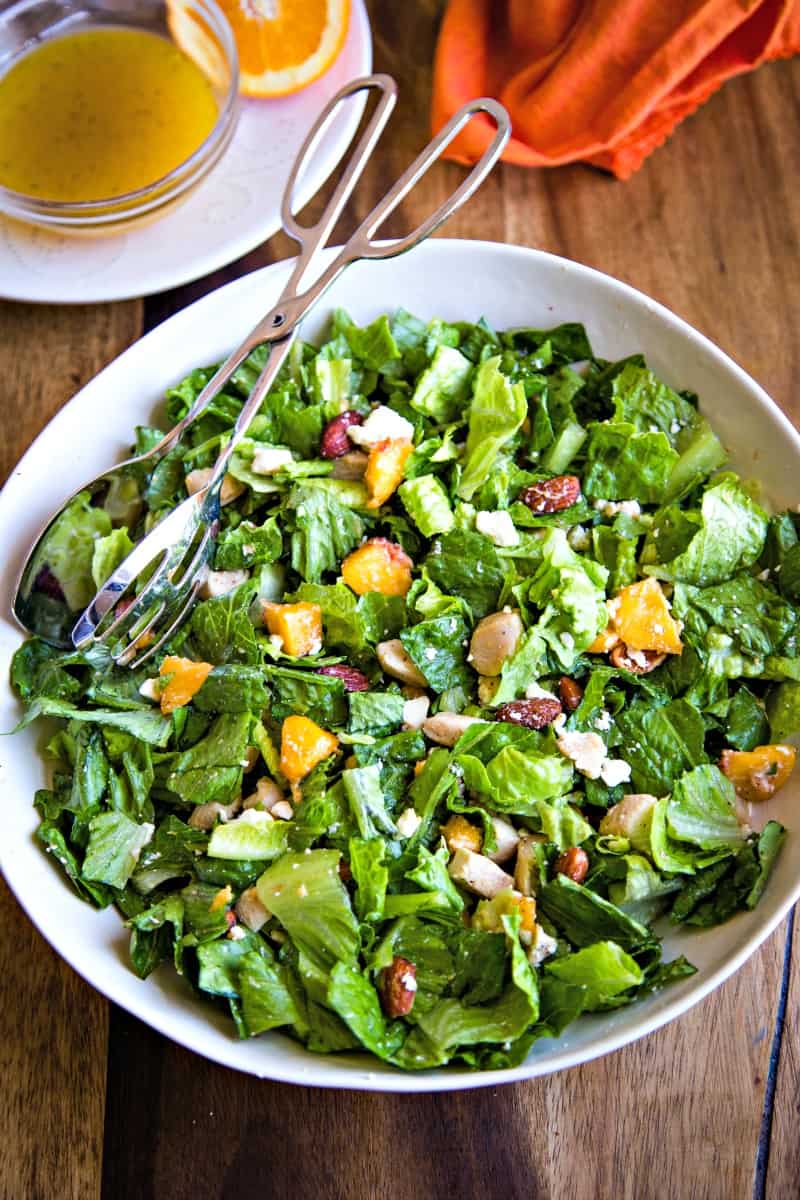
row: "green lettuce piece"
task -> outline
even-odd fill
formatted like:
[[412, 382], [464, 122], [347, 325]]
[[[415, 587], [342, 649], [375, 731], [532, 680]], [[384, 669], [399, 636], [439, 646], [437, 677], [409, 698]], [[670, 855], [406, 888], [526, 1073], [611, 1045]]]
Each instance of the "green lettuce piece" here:
[[576, 946], [585, 947], [599, 941], [614, 941], [624, 950], [635, 952], [652, 944], [654, 939], [647, 927], [587, 888], [562, 875], [558, 875], [537, 893], [537, 909]]
[[457, 596], [466, 602], [477, 620], [495, 610], [505, 579], [506, 571], [495, 548], [489, 539], [471, 530], [455, 529], [435, 540], [423, 565], [429, 578], [445, 593]]
[[91, 563], [91, 576], [96, 588], [99, 589], [133, 548], [133, 543], [128, 534], [127, 528], [123, 527], [112, 530], [108, 535], [95, 539]]
[[498, 687], [490, 702], [492, 708], [524, 695], [528, 686], [538, 675], [541, 661], [546, 653], [546, 642], [536, 628], [525, 631], [514, 654], [508, 657], [503, 664]]
[[615, 718], [621, 734], [625, 760], [630, 764], [632, 773], [632, 790], [661, 797], [668, 793], [682, 773], [707, 761], [704, 745], [705, 729], [702, 717], [693, 706], [680, 698], [654, 709], [648, 700], [640, 699], [635, 701]]
[[172, 894], [159, 903], [144, 910], [131, 919], [131, 932], [129, 952], [132, 966], [139, 977], [144, 979], [171, 954], [177, 973], [182, 974], [182, 940], [184, 920], [184, 904], [180, 894]]
[[322, 407], [326, 422], [350, 408], [351, 393], [352, 365], [350, 358], [329, 358], [319, 354], [314, 358], [313, 367], [312, 386], [317, 403]]
[[376, 990], [365, 974], [353, 964], [339, 962], [332, 967], [326, 1000], [329, 1005], [341, 1018], [363, 1047], [382, 1059], [392, 1061], [406, 1037], [406, 1029], [401, 1021], [388, 1022], [382, 1011]]
[[261, 861], [272, 861], [285, 852], [290, 831], [288, 822], [269, 819], [267, 814], [256, 811], [246, 812], [236, 819], [226, 823], [218, 823], [212, 831], [207, 850], [208, 857], [230, 860]]
[[92, 573], [96, 541], [108, 537], [112, 532], [111, 520], [104, 509], [92, 505], [90, 492], [79, 492], [56, 520], [38, 549], [28, 576], [34, 580], [42, 567], [48, 567], [60, 585], [69, 609], [82, 610], [91, 600], [97, 589]]
[[119, 889], [124, 888], [137, 865], [140, 853], [153, 834], [153, 825], [149, 823], [136, 823], [122, 812], [103, 812], [89, 820], [89, 838], [82, 870], [85, 879], [103, 883]]
[[59, 717], [69, 721], [86, 722], [104, 727], [122, 730], [151, 745], [162, 747], [167, 743], [172, 731], [172, 722], [151, 706], [129, 711], [83, 710], [57, 699], [43, 696], [34, 700], [29, 706], [23, 720], [17, 728], [24, 728], [39, 716]]
[[359, 657], [380, 641], [395, 637], [405, 623], [405, 602], [403, 597], [372, 593], [356, 598], [350, 589], [342, 583], [327, 585], [304, 583], [297, 591], [295, 599], [319, 604], [322, 609], [326, 649]]
[[608, 573], [603, 566], [577, 555], [569, 545], [565, 531], [555, 528], [548, 530], [541, 542], [543, 561], [535, 573], [528, 589], [528, 599], [542, 611], [534, 629], [548, 645], [563, 669], [568, 672], [579, 652], [587, 648], [607, 625], [608, 615], [605, 603], [605, 587]]
[[680, 498], [691, 491], [726, 462], [727, 454], [722, 444], [705, 418], [696, 413], [695, 421], [689, 432], [678, 435], [678, 448], [680, 456], [671, 473], [665, 492], [663, 500], [668, 503]]
[[660, 503], [669, 479], [679, 457], [663, 433], [637, 433], [634, 425], [627, 422], [593, 422], [589, 427], [589, 435], [586, 448], [587, 464], [583, 475], [582, 490], [588, 498], [611, 498], [619, 500], [637, 500], [644, 504]]
[[436, 903], [430, 907], [458, 914], [463, 911], [464, 901], [449, 876], [447, 868], [450, 853], [445, 845], [441, 847], [433, 854], [423, 846], [419, 846], [417, 864], [413, 869], [406, 872], [405, 878], [416, 885], [422, 890], [436, 896]]
[[555, 798], [549, 801], [539, 801], [536, 808], [536, 813], [539, 819], [542, 832], [546, 834], [548, 841], [554, 843], [560, 851], [579, 845], [588, 839], [594, 832], [593, 828], [585, 819], [577, 808], [563, 798]]
[[238, 961], [238, 990], [241, 998], [243, 1019], [248, 1033], [252, 1036], [286, 1025], [297, 1025], [300, 1021], [300, 1014], [289, 982], [287, 968], [281, 964], [277, 964], [262, 944], [257, 951], [250, 951]]
[[114, 893], [103, 884], [93, 882], [83, 877], [77, 857], [68, 844], [61, 830], [54, 821], [46, 819], [41, 822], [36, 831], [36, 837], [45, 849], [60, 865], [80, 897], [99, 908], [107, 907], [114, 899]]
[[342, 772], [342, 782], [349, 806], [362, 838], [371, 839], [382, 835], [391, 837], [396, 835], [395, 826], [386, 809], [381, 783], [381, 772], [379, 764], [375, 763], [370, 765], [347, 769]]
[[386, 847], [382, 838], [377, 837], [372, 839], [351, 838], [348, 844], [350, 869], [356, 885], [356, 892], [354, 904], [359, 920], [378, 922], [383, 918], [388, 880], [388, 871], [384, 863]]
[[222, 939], [203, 943], [197, 946], [196, 950], [198, 965], [198, 987], [209, 994], [226, 997], [239, 997], [238, 974], [242, 959], [248, 954], [258, 951], [259, 947], [263, 947], [265, 956], [271, 953], [258, 935], [243, 929], [243, 937], [239, 940]]
[[268, 517], [261, 526], [257, 526], [248, 521], [244, 521], [234, 528], [223, 531], [217, 542], [215, 550], [214, 566], [216, 570], [233, 570], [249, 568], [275, 562], [280, 558], [282, 551], [282, 536], [275, 517]]
[[298, 487], [292, 490], [289, 501], [289, 510], [294, 522], [290, 551], [292, 568], [306, 581], [320, 583], [325, 573], [338, 570], [342, 561], [361, 541], [364, 531], [364, 523], [356, 513], [343, 505], [332, 495], [317, 487]]
[[[702, 588], [722, 583], [738, 571], [753, 565], [760, 556], [767, 535], [768, 518], [765, 512], [748, 494], [735, 477], [727, 476], [703, 494], [700, 512], [701, 524], [683, 551], [669, 560], [659, 557], [652, 563], [647, 559], [644, 572], [665, 580], [679, 580]], [[655, 554], [660, 556], [661, 546], [656, 544]]]
[[490, 761], [486, 769], [489, 781], [494, 790], [498, 809], [503, 812], [531, 816], [539, 814], [539, 802], [550, 800], [569, 792], [573, 778], [573, 767], [571, 761], [559, 754], [527, 753], [508, 745]]
[[609, 899], [624, 912], [643, 923], [649, 923], [657, 917], [664, 907], [665, 897], [677, 891], [681, 885], [679, 880], [672, 878], [664, 878], [642, 854], [630, 853], [622, 856], [621, 861], [625, 869], [624, 879], [610, 883], [608, 891]]
[[293, 668], [269, 667], [266, 673], [273, 691], [273, 715], [277, 721], [296, 713], [305, 715], [325, 727], [332, 725], [340, 726], [345, 724], [348, 710], [347, 695], [341, 680], [334, 676], [323, 675]]
[[248, 713], [222, 713], [215, 719], [206, 735], [192, 747], [176, 756], [166, 777], [166, 787], [177, 794], [185, 803], [195, 805], [215, 801], [226, 803], [240, 790], [243, 770], [242, 763], [248, 746], [251, 718]]
[[518, 941], [518, 919], [504, 916], [502, 922], [511, 946], [511, 981], [500, 997], [486, 1004], [467, 1004], [453, 997], [443, 998], [420, 1017], [417, 1027], [407, 1039], [396, 1059], [401, 1066], [411, 1069], [442, 1065], [460, 1048], [481, 1043], [501, 1043], [512, 1042], [523, 1035], [538, 1018], [539, 1006], [536, 978]]
[[606, 1006], [607, 1002], [640, 985], [644, 978], [643, 972], [635, 960], [618, 944], [611, 940], [597, 942], [574, 953], [547, 962], [544, 966], [545, 973], [566, 984], [583, 988], [583, 1010], [595, 1011]]
[[433, 475], [421, 475], [414, 478], [408, 479], [399, 486], [398, 493], [409, 516], [424, 537], [430, 537], [450, 531], [454, 523], [454, 516], [446, 490], [440, 481]]
[[608, 590], [612, 595], [622, 588], [634, 582], [637, 576], [637, 539], [619, 533], [610, 526], [598, 525], [591, 531], [593, 556], [608, 572]]
[[746, 838], [736, 816], [734, 787], [715, 765], [705, 764], [684, 773], [675, 785], [671, 799], [667, 807], [667, 823], [670, 833], [680, 841], [691, 843], [707, 850], [738, 847]]
[[198, 945], [215, 940], [229, 929], [227, 913], [230, 907], [228, 903], [222, 904], [216, 903], [219, 889], [217, 885], [193, 880], [179, 892], [183, 902], [184, 926], [192, 941], [185, 944]]
[[469, 674], [466, 664], [466, 650], [467, 628], [461, 615], [450, 614], [425, 620], [400, 632], [400, 640], [412, 660], [424, 676], [429, 686], [438, 692], [469, 683]]
[[611, 394], [614, 405], [614, 421], [632, 423], [637, 433], [651, 432], [655, 429], [664, 434], [673, 446], [679, 447], [682, 439], [695, 423], [697, 411], [689, 401], [660, 380], [646, 367], [634, 362], [627, 362], [612, 381]]
[[269, 706], [269, 696], [264, 673], [261, 668], [235, 663], [215, 667], [192, 699], [193, 706], [200, 711], [212, 713], [231, 712], [262, 712]]
[[672, 915], [674, 920], [681, 920], [690, 925], [708, 927], [727, 921], [737, 910], [754, 908], [760, 899], [783, 842], [786, 831], [776, 821], [769, 821], [758, 838], [751, 838], [738, 852], [735, 858], [725, 864], [728, 868], [718, 880], [708, 872], [704, 873], [704, 888], [696, 888], [692, 894], [688, 888], [677, 898], [684, 903], [679, 909], [677, 901]]
[[457, 420], [461, 415], [469, 395], [473, 364], [458, 350], [446, 345], [440, 345], [436, 349], [430, 364], [419, 377], [409, 401], [412, 408], [440, 424]]
[[136, 868], [130, 880], [137, 892], [146, 895], [169, 880], [188, 876], [194, 869], [197, 852], [206, 849], [207, 835], [202, 831], [194, 829], [173, 814], [169, 814], [157, 827], [152, 838], [140, 851]]
[[350, 693], [348, 698], [350, 714], [348, 729], [351, 733], [367, 733], [374, 736], [382, 736], [399, 729], [403, 719], [404, 700], [402, 694], [394, 693], [368, 691]]
[[489, 476], [498, 453], [510, 440], [521, 426], [527, 414], [527, 407], [524, 389], [520, 383], [512, 384], [499, 368], [500, 358], [496, 356], [484, 360], [475, 374], [473, 396], [469, 412], [469, 423], [463, 471], [457, 490], [460, 499], [469, 500]]
[[746, 687], [742, 685], [731, 700], [727, 715], [726, 740], [728, 745], [740, 750], [750, 750], [769, 741], [769, 725], [764, 707]]
[[770, 694], [767, 703], [767, 711], [769, 719], [770, 738], [771, 742], [783, 742], [800, 732], [800, 681], [789, 680], [779, 683]]
[[312, 999], [324, 1003], [331, 969], [337, 961], [355, 965], [359, 948], [358, 924], [338, 872], [339, 851], [318, 849], [305, 853], [284, 855], [259, 878], [256, 886], [261, 903], [271, 911], [289, 935], [298, 952], [299, 971]]
[[193, 611], [189, 627], [191, 638], [199, 659], [217, 665], [235, 661], [255, 666], [261, 663], [263, 655], [247, 611], [255, 596], [255, 588], [251, 583], [245, 583], [226, 595], [202, 602]]
[[782, 599], [774, 589], [747, 574], [741, 574], [722, 583], [702, 589], [680, 584], [675, 589], [675, 610], [686, 626], [687, 634], [701, 649], [709, 627], [713, 627], [731, 636], [737, 650], [748, 657], [765, 656], [778, 652], [788, 635], [797, 628], [797, 616], [792, 607]]
[[371, 369], [380, 371], [394, 360], [400, 358], [400, 351], [391, 331], [388, 317], [383, 315], [365, 327], [357, 327], [342, 310], [337, 310], [336, 318], [337, 326], [344, 335], [354, 357]]

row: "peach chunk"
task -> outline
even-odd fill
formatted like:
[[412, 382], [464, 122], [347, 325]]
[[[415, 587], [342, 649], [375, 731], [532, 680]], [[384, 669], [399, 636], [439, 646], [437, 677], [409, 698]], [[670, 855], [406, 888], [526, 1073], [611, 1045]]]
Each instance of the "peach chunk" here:
[[721, 770], [733, 784], [740, 798], [749, 802], [760, 802], [771, 798], [788, 780], [795, 765], [796, 751], [794, 746], [782, 744], [769, 744], [757, 747], [751, 751], [736, 751], [727, 749], [722, 752], [719, 764]]
[[481, 831], [461, 814], [453, 814], [441, 828], [441, 833], [444, 837], [451, 854], [460, 849], [470, 850], [475, 853], [479, 853], [482, 847], [483, 839]]
[[683, 647], [680, 637], [680, 627], [670, 611], [667, 599], [658, 580], [651, 576], [621, 589], [610, 606], [614, 628], [629, 649], [662, 653], [681, 654]]
[[411, 586], [412, 561], [401, 547], [385, 538], [376, 537], [366, 541], [342, 562], [342, 575], [345, 583], [359, 596], [375, 591], [387, 595], [405, 596]]
[[292, 783], [298, 782], [307, 776], [313, 768], [336, 751], [339, 744], [336, 736], [322, 728], [309, 718], [299, 715], [291, 715], [284, 720], [281, 732], [280, 768], [284, 776]]
[[364, 476], [369, 495], [368, 508], [378, 508], [393, 494], [403, 479], [407, 460], [413, 450], [413, 444], [408, 439], [387, 439], [378, 443], [371, 449]]
[[160, 705], [163, 713], [168, 714], [187, 704], [200, 689], [213, 669], [211, 664], [174, 656], [166, 656], [161, 665], [159, 675], [167, 679], [160, 692]]
[[263, 619], [270, 634], [281, 639], [283, 651], [289, 656], [300, 657], [317, 653], [321, 648], [323, 631], [321, 607], [315, 603], [303, 602], [292, 604], [283, 604], [264, 601], [262, 605]]

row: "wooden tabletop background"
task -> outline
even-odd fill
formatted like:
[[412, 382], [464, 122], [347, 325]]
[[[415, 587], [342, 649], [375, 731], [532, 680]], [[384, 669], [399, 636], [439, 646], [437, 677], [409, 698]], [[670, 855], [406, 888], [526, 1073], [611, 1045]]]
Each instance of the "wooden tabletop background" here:
[[[792, 915], [733, 978], [679, 1021], [613, 1055], [550, 1078], [496, 1088], [420, 1097], [325, 1091], [274, 1084], [228, 1071], [180, 1048], [104, 1000], [57, 957], [0, 884], [0, 1196], [5, 1200], [82, 1200], [100, 1195], [117, 1200], [296, 1197], [324, 1200], [567, 1197], [571, 1200], [796, 1197], [800, 1194], [800, 950], [792, 958]], [[622, 278], [668, 305], [731, 354], [798, 421], [800, 360], [800, 140], [797, 135], [800, 62], [783, 62], [729, 83], [624, 185], [581, 165], [539, 172], [502, 166], [447, 229], [447, 235], [490, 239], [544, 248]], [[147, 300], [71, 308], [0, 304], [0, 410], [5, 414], [0, 459], [3, 479], [39, 430], [74, 392], [145, 331], [221, 283], [292, 253], [282, 234], [230, 267], [189, 286]], [[432, 53], [440, 6], [435, 0], [395, 5], [372, 0], [375, 65], [399, 79], [401, 99], [378, 163], [366, 177], [349, 215], [360, 217], [427, 138]], [[391, 233], [418, 219], [456, 184], [462, 169], [446, 164], [401, 209]]]

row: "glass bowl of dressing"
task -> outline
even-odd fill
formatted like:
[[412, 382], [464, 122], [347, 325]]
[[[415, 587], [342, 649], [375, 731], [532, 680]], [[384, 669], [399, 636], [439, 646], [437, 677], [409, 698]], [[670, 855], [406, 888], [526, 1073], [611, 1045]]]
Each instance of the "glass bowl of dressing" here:
[[187, 196], [214, 167], [231, 141], [238, 116], [238, 57], [231, 28], [214, 0], [19, 0], [0, 12], [0, 214], [62, 232], [108, 233], [160, 215]]

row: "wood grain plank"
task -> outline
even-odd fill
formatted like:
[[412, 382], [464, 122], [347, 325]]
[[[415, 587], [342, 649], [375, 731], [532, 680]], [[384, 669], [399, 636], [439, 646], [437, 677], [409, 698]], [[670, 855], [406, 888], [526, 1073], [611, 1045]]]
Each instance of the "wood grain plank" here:
[[800, 905], [794, 912], [792, 948], [788, 968], [788, 985], [785, 1001], [784, 1023], [777, 1052], [776, 1077], [772, 1113], [767, 1115], [768, 1119], [763, 1134], [767, 1142], [764, 1148], [764, 1196], [769, 1200], [796, 1196], [800, 1190], [800, 1146], [797, 1135], [800, 1118]]
[[[3, 992], [0, 1062], [4, 1101], [0, 1107], [0, 1196], [30, 1200], [90, 1200], [99, 1194], [103, 1133], [108, 1018], [106, 1002], [62, 961], [34, 929], [4, 884], [0, 884], [0, 976]], [[41, 428], [79, 387], [135, 339], [140, 329], [141, 303], [72, 309], [25, 305], [0, 304], [0, 409], [6, 416], [0, 453], [0, 470], [4, 478]]]

